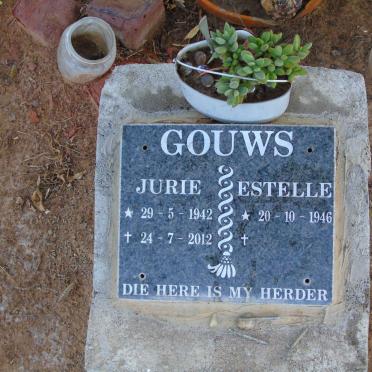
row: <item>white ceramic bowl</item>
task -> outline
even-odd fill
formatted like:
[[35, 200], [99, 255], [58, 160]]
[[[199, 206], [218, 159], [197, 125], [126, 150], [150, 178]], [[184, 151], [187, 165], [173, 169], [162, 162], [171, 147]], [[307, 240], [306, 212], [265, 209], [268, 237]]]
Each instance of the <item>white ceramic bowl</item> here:
[[[207, 116], [221, 122], [242, 123], [261, 123], [271, 121], [281, 116], [287, 109], [291, 92], [291, 88], [283, 95], [274, 99], [256, 103], [243, 103], [233, 108], [224, 101], [208, 96], [194, 89], [184, 82], [177, 72], [177, 64], [175, 64], [176, 72], [185, 98], [194, 109]], [[178, 53], [177, 57], [180, 61], [187, 52], [198, 50], [208, 46], [208, 41], [196, 42], [185, 47]], [[240, 39], [245, 39], [251, 35], [249, 32], [241, 30], [237, 32]]]

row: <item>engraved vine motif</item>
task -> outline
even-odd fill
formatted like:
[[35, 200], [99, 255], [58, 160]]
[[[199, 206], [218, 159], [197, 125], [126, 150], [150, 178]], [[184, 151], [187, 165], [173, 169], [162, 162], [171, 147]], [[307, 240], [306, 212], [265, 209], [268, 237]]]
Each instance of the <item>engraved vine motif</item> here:
[[233, 183], [230, 179], [234, 173], [232, 168], [228, 166], [222, 165], [217, 169], [221, 176], [218, 181], [219, 185], [221, 188], [218, 194], [219, 198], [221, 201], [218, 206], [220, 214], [218, 218], [218, 222], [220, 226], [218, 230], [218, 234], [221, 239], [218, 243], [218, 248], [221, 252], [220, 261], [216, 266], [208, 265], [210, 272], [221, 278], [228, 278], [235, 277], [236, 273], [236, 269], [232, 263], [231, 253], [233, 252], [233, 248], [231, 242], [233, 235], [230, 230], [233, 225], [233, 222], [231, 218], [233, 211], [231, 204], [233, 200], [233, 195], [231, 191], [233, 187]]

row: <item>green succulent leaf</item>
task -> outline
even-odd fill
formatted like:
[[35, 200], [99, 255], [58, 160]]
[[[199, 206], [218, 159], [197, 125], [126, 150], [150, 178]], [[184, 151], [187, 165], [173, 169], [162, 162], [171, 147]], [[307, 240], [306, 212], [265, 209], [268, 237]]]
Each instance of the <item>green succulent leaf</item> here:
[[249, 91], [247, 87], [243, 86], [242, 86], [240, 87], [239, 88], [239, 92], [240, 96], [245, 96], [247, 95]]
[[283, 49], [283, 54], [289, 56], [287, 55], [291, 55], [293, 53], [294, 49], [293, 45], [291, 44], [287, 44]]
[[227, 52], [227, 48], [225, 47], [221, 47], [223, 46], [215, 48], [216, 53], [220, 54], [218, 55], [222, 55], [225, 54]]
[[232, 89], [237, 89], [239, 86], [240, 80], [237, 78], [233, 78], [230, 82], [229, 87]]
[[255, 59], [252, 53], [248, 51], [245, 50], [241, 52], [240, 59], [244, 62], [248, 64], [251, 62], [253, 62]]
[[298, 66], [296, 69], [294, 69], [292, 73], [288, 76], [288, 80], [291, 82], [298, 76], [305, 76], [307, 75], [307, 71], [303, 68]]
[[261, 35], [261, 39], [265, 42], [267, 43], [271, 38], [271, 33], [267, 31], [265, 33], [264, 31]]
[[253, 71], [249, 66], [245, 66], [247, 67], [239, 68], [237, 71], [238, 75], [246, 77], [247, 76], [253, 73]]
[[298, 75], [302, 76], [306, 76], [307, 74], [307, 70], [304, 68], [300, 66], [295, 66], [297, 67], [293, 69], [295, 73], [296, 72]]
[[234, 96], [229, 96], [227, 102], [227, 103], [233, 107], [235, 107], [239, 104], [237, 100]]
[[223, 38], [221, 37], [217, 37], [213, 38], [213, 39], [216, 43], [220, 45], [224, 45], [226, 42], [227, 41]]
[[256, 60], [256, 65], [262, 68], [262, 67], [266, 67], [270, 65], [271, 63], [271, 59], [267, 58], [260, 58]]
[[298, 51], [300, 47], [301, 41], [300, 37], [297, 33], [294, 38], [293, 45], [293, 47], [294, 51]]
[[257, 72], [255, 72], [253, 76], [254, 76], [254, 78], [260, 81], [264, 81], [266, 78], [265, 73], [261, 71]]
[[244, 68], [238, 68], [237, 70], [237, 74], [241, 76], [246, 77], [248, 75], [244, 70]]
[[275, 44], [276, 44], [282, 39], [282, 35], [284, 34], [280, 33], [277, 33], [279, 34], [274, 34], [272, 38], [272, 39], [274, 43]]
[[301, 60], [299, 56], [289, 56], [288, 59], [288, 61], [294, 64], [298, 64], [300, 61]]
[[280, 58], [277, 58], [274, 63], [276, 65], [274, 66], [280, 67], [284, 65], [283, 59], [282, 61]]
[[239, 47], [238, 42], [233, 43], [230, 47], [230, 51], [233, 52], [237, 51]]
[[234, 32], [230, 38], [229, 37], [228, 44], [231, 45], [232, 45], [236, 43], [238, 39], [238, 36], [236, 31], [234, 31]]
[[245, 66], [243, 69], [246, 74], [249, 75], [253, 73], [253, 71], [251, 67], [249, 66]]
[[273, 53], [274, 57], [281, 57], [283, 52], [283, 50], [281, 46], [280, 45], [276, 46], [273, 50]]
[[292, 62], [288, 60], [284, 62], [284, 67], [286, 68], [290, 68], [294, 67], [294, 63], [292, 63]]
[[256, 41], [256, 37], [252, 36], [249, 36], [248, 39], [249, 42], [251, 42], [255, 43]]
[[248, 45], [249, 49], [253, 50], [254, 51], [258, 50], [259, 47], [258, 46], [256, 43], [250, 42]]
[[309, 51], [300, 51], [299, 50], [298, 55], [300, 58], [301, 59], [303, 59], [307, 57], [309, 53]]
[[220, 94], [225, 94], [225, 93], [229, 88], [229, 84], [223, 81], [219, 80], [216, 84], [217, 92]]

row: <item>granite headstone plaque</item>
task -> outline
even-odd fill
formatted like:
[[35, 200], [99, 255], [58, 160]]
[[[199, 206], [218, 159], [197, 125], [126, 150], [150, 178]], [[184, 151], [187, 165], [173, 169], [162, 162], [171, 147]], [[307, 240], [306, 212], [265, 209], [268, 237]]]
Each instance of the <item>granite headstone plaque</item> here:
[[120, 225], [118, 292], [120, 298], [171, 301], [199, 301], [318, 305], [332, 303], [335, 140], [334, 128], [322, 126], [224, 125], [220, 124], [194, 125], [147, 124], [123, 126], [121, 157]]

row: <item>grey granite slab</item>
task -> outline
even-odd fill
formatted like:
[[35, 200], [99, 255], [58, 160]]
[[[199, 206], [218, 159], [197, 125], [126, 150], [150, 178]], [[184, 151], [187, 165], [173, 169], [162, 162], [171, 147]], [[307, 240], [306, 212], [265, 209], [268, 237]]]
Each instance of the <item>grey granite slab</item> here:
[[121, 162], [120, 223], [118, 296], [122, 298], [173, 301], [219, 301], [253, 303], [282, 303], [312, 305], [325, 305], [332, 302], [334, 170], [335, 161], [334, 128], [322, 126], [287, 126], [215, 124], [142, 124], [123, 126]]
[[296, 80], [288, 112], [274, 125], [317, 126], [321, 125], [335, 129], [336, 154], [334, 200], [333, 267], [333, 286], [332, 302], [326, 306], [307, 306], [291, 304], [239, 304], [224, 302], [184, 302], [146, 301], [118, 298], [119, 259], [118, 255], [120, 214], [120, 148], [123, 125], [130, 123], [197, 124], [211, 122], [188, 107], [181, 94], [172, 65], [130, 65], [116, 68], [103, 90], [101, 99], [97, 142], [95, 246], [94, 250], [93, 297], [89, 322], [86, 349], [86, 370], [91, 371], [340, 371], [367, 371], [369, 303], [369, 227], [368, 176], [370, 169], [370, 158], [368, 138], [367, 103], [363, 77], [358, 74], [346, 71], [309, 68], [309, 76]]

